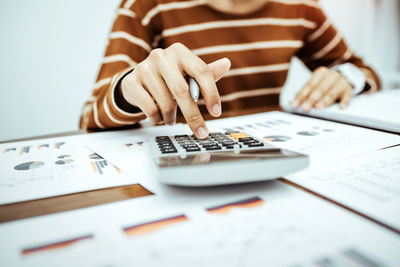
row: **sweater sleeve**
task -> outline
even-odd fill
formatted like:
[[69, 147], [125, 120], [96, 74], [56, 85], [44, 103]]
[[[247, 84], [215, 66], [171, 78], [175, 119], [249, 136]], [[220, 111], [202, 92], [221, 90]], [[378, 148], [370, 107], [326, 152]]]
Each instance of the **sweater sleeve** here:
[[86, 102], [81, 113], [80, 124], [80, 129], [91, 130], [95, 130], [120, 127], [132, 125], [145, 118], [144, 113], [138, 108], [129, 104], [122, 96], [119, 85], [122, 78], [133, 70], [134, 66], [146, 58], [152, 49], [153, 36], [152, 31], [149, 26], [143, 26], [141, 22], [141, 16], [149, 7], [140, 5], [131, 0], [123, 0], [116, 12], [116, 16], [108, 39], [108, 43], [105, 52], [92, 93], [92, 99]]
[[305, 16], [311, 21], [315, 22], [316, 26], [314, 30], [305, 35], [303, 47], [297, 52], [297, 56], [301, 59], [306, 66], [312, 71], [321, 66], [329, 67], [330, 68], [336, 65], [347, 63], [351, 63], [359, 68], [364, 74], [368, 83], [371, 87], [368, 92], [376, 91], [380, 89], [380, 82], [377, 74], [371, 67], [365, 64], [363, 60], [352, 52], [341, 35], [332, 24], [326, 16], [320, 6], [316, 4], [316, 7], [308, 7]]

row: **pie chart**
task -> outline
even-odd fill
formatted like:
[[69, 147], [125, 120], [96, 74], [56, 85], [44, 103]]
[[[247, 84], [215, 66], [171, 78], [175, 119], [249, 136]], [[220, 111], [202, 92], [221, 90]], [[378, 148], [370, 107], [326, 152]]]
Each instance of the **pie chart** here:
[[57, 165], [66, 165], [71, 163], [74, 161], [71, 159], [61, 159], [63, 160], [59, 160], [54, 163]]
[[315, 131], [301, 131], [296, 133], [299, 135], [306, 136], [314, 136], [319, 135], [319, 133]]
[[275, 135], [271, 136], [267, 136], [263, 137], [264, 142], [265, 141], [274, 142], [283, 142], [291, 140], [291, 137], [287, 136]]
[[44, 162], [38, 161], [32, 161], [30, 162], [26, 162], [15, 166], [14, 169], [17, 170], [28, 170], [38, 168], [44, 165]]

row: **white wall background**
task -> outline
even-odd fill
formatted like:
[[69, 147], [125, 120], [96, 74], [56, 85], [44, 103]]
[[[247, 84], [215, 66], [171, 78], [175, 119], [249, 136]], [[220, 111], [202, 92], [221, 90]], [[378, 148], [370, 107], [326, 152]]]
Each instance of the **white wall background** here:
[[0, 140], [13, 139], [22, 137], [77, 130], [80, 111], [85, 100], [89, 98], [91, 89], [106, 45], [107, 37], [118, 1], [112, 0], [69, 0], [65, 1], [55, 0], [0, 0], [0, 35], [2, 39], [0, 45]]
[[[115, 0], [70, 0], [66, 1], [54, 0], [0, 0], [0, 34], [1, 38], [0, 46], [0, 140], [12, 139], [38, 135], [77, 130], [79, 117], [82, 105], [88, 99], [104, 49], [114, 13], [119, 1]], [[397, 0], [321, 0], [329, 16], [342, 32], [352, 48], [374, 65], [390, 84], [390, 79], [394, 80], [398, 78], [400, 62], [399, 49], [399, 4]]]

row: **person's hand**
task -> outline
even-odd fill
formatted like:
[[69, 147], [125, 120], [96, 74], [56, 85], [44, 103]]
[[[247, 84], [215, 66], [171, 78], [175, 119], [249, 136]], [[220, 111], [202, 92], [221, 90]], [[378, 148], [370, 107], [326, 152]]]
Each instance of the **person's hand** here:
[[333, 104], [338, 100], [340, 100], [340, 108], [345, 108], [349, 103], [353, 94], [353, 87], [339, 72], [331, 70], [325, 67], [320, 67], [314, 71], [310, 80], [297, 94], [292, 102], [292, 106], [296, 108], [300, 107], [307, 112], [314, 108], [323, 109]]
[[172, 126], [176, 120], [177, 105], [179, 106], [186, 121], [193, 132], [197, 137], [202, 139], [208, 137], [208, 130], [197, 105], [191, 97], [188, 84], [185, 79], [185, 74], [189, 75], [195, 79], [199, 85], [201, 93], [208, 111], [212, 116], [217, 117], [221, 115], [221, 103], [219, 94], [216, 85], [216, 81], [220, 79], [230, 68], [230, 61], [226, 58], [221, 59], [207, 65], [199, 57], [194, 54], [185, 46], [179, 43], [176, 43], [165, 49], [154, 49], [147, 58], [136, 66], [134, 70], [123, 79], [121, 83], [121, 88], [124, 98], [131, 104], [139, 107], [152, 122], [154, 124], [164, 123]]

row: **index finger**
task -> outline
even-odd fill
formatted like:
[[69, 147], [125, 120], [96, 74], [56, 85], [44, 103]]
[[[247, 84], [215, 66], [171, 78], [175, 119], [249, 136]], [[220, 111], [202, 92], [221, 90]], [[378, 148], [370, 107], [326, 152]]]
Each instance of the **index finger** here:
[[302, 89], [296, 94], [295, 98], [292, 103], [292, 105], [296, 108], [302, 105], [303, 103], [326, 74], [329, 70], [327, 68], [323, 68], [321, 67], [312, 73], [312, 75], [310, 79]]
[[219, 94], [213, 74], [210, 67], [203, 61], [197, 56], [191, 52], [188, 48], [183, 45], [177, 45], [175, 49], [179, 50], [179, 53], [177, 53], [177, 57], [179, 65], [182, 71], [193, 77], [200, 86], [200, 90], [204, 99], [204, 102], [208, 111], [212, 116], [217, 117], [221, 115], [221, 102]]
[[192, 131], [198, 138], [203, 139], [208, 137], [208, 131], [203, 118], [197, 105], [190, 94], [189, 87], [177, 65], [175, 64], [170, 64], [165, 61], [161, 61], [158, 65], [159, 72], [163, 78], [178, 104], [185, 119]]

